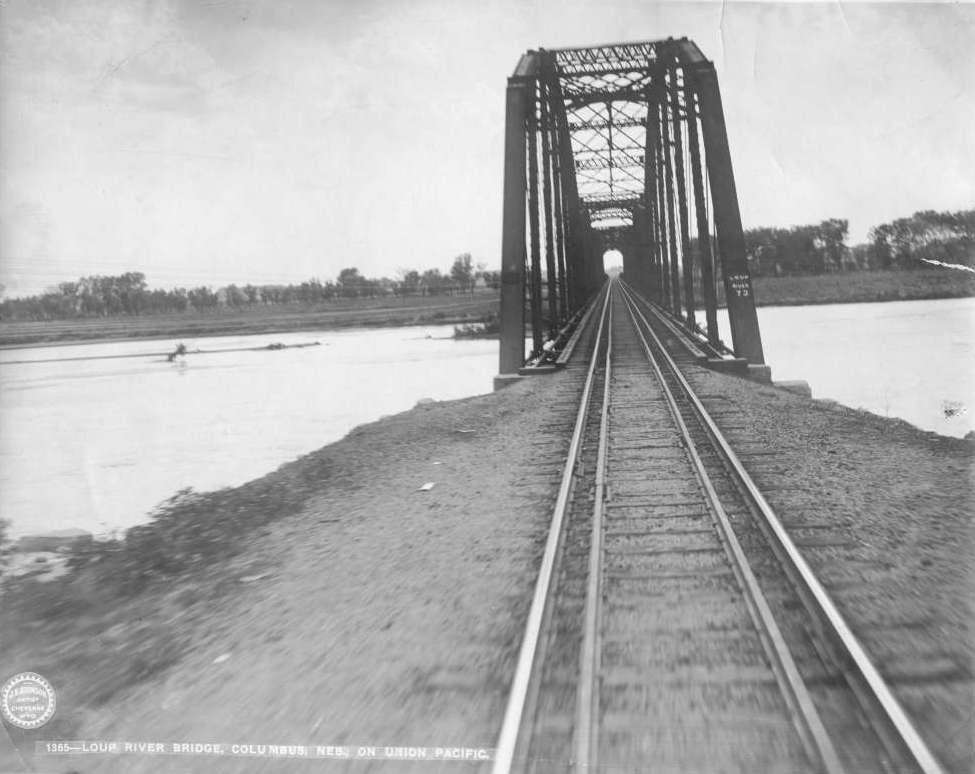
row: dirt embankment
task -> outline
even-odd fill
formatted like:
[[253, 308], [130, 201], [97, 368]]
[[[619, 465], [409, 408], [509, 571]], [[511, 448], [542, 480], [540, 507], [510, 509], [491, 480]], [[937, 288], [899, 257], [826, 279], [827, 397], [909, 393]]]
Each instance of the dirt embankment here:
[[[74, 577], [44, 585], [19, 580], [6, 590], [0, 624], [0, 676], [35, 670], [52, 682], [59, 694], [55, 720], [36, 733], [7, 728], [20, 753], [0, 742], [0, 771], [141, 771], [402, 770], [402, 765], [142, 756], [32, 757], [33, 740], [50, 739], [345, 745], [494, 746], [575, 408], [556, 389], [563, 373], [518, 384], [492, 395], [423, 407], [359, 428], [342, 440], [243, 487], [172, 505], [165, 529], [133, 532], [131, 543], [91, 556]], [[918, 621], [943, 643], [956, 668], [941, 694], [903, 688], [938, 752], [959, 772], [971, 764], [969, 731], [956, 727], [971, 715], [975, 535], [972, 504], [973, 444], [916, 430], [902, 422], [833, 407], [728, 377], [709, 374], [699, 377], [708, 394], [740, 407], [737, 434], [749, 431], [794, 473], [796, 487], [767, 493], [775, 508], [814, 510], [816, 519], [850, 528], [868, 560], [892, 565], [898, 571], [873, 577], [875, 598], [844, 597], [854, 630], [870, 633], [880, 624]], [[831, 579], [838, 586], [861, 583], [867, 576]], [[417, 771], [440, 770], [426, 762]]]
[[[555, 401], [547, 386], [522, 384], [498, 394], [444, 404], [430, 404], [358, 429], [346, 438], [244, 487], [173, 504], [161, 528], [136, 530], [132, 544], [98, 552], [74, 578], [42, 585], [19, 581], [7, 590], [0, 630], [0, 676], [31, 669], [47, 677], [58, 690], [59, 713], [40, 733], [10, 731], [24, 750], [36, 739], [120, 739], [338, 745], [493, 746], [538, 560], [574, 407]], [[46, 770], [117, 771], [199, 770], [225, 766], [227, 771], [264, 771], [269, 761], [235, 759], [211, 761], [130, 756], [125, 758], [43, 759], [33, 764]], [[0, 757], [0, 771], [18, 770], [17, 761]]]

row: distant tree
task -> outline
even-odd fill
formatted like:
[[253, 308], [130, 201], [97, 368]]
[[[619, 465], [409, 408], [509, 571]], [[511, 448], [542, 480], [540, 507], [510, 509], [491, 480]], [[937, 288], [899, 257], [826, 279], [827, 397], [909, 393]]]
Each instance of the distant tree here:
[[[92, 275], [48, 287], [40, 295], [23, 298], [0, 298], [0, 316], [6, 320], [44, 320], [189, 312], [208, 313], [220, 306], [239, 308], [255, 305], [319, 304], [337, 297], [372, 297], [396, 293], [407, 295], [419, 292], [433, 295], [453, 292], [459, 287], [470, 288], [474, 277], [468, 253], [456, 258], [449, 276], [436, 269], [430, 269], [422, 273], [414, 269], [400, 270], [400, 278], [397, 282], [385, 277], [377, 279], [363, 277], [355, 267], [343, 268], [335, 282], [313, 278], [296, 285], [227, 285], [215, 291], [210, 287], [150, 289], [142, 272], [129, 272], [116, 276]], [[487, 281], [498, 276], [487, 272]]]
[[473, 272], [472, 259], [470, 253], [464, 253], [455, 257], [451, 270], [451, 277], [463, 291], [473, 291]]
[[848, 251], [845, 241], [849, 222], [839, 219], [830, 219], [817, 224], [794, 226], [790, 228], [766, 228], [751, 229], [745, 232], [746, 254], [752, 274], [756, 276], [769, 275], [816, 274], [843, 269]]
[[222, 293], [227, 305], [236, 308], [246, 305], [248, 302], [248, 297], [244, 290], [235, 284], [230, 284], [217, 292]]
[[173, 307], [176, 312], [185, 312], [189, 306], [188, 293], [186, 289], [180, 287], [175, 289], [171, 292]]
[[500, 271], [495, 270], [493, 271], [483, 270], [480, 274], [484, 279], [485, 283], [488, 287], [496, 290], [500, 288]]
[[297, 290], [298, 300], [303, 303], [317, 303], [321, 301], [323, 297], [323, 287], [321, 283], [318, 279], [313, 279], [301, 283]]
[[421, 277], [420, 273], [416, 269], [410, 270], [402, 271], [399, 286], [401, 295], [412, 295], [416, 294], [420, 287]]
[[813, 240], [814, 246], [822, 261], [822, 268], [827, 271], [841, 271], [850, 249], [845, 244], [848, 232], [848, 219], [830, 219], [820, 223], [815, 232]]
[[124, 313], [129, 314], [140, 314], [145, 304], [145, 298], [147, 287], [145, 275], [140, 272], [128, 272], [116, 278], [112, 278], [112, 288]]
[[210, 309], [215, 308], [217, 304], [217, 296], [209, 287], [201, 286], [190, 290], [187, 293], [189, 304], [197, 311], [204, 311]]
[[436, 295], [445, 291], [445, 279], [439, 269], [433, 268], [425, 271], [421, 278], [421, 286], [423, 295]]
[[337, 279], [337, 283], [339, 287], [339, 294], [345, 297], [357, 297], [362, 289], [363, 279], [357, 268], [351, 267], [342, 269], [339, 274]]
[[866, 270], [879, 268], [871, 262], [872, 246], [868, 244], [859, 244], [852, 246], [849, 250], [849, 259], [851, 267], [860, 270]]
[[871, 261], [882, 268], [918, 268], [924, 265], [922, 259], [938, 260], [975, 266], [975, 210], [952, 212], [936, 212], [931, 210], [915, 212], [912, 216], [899, 219], [873, 227], [869, 233], [871, 248]]

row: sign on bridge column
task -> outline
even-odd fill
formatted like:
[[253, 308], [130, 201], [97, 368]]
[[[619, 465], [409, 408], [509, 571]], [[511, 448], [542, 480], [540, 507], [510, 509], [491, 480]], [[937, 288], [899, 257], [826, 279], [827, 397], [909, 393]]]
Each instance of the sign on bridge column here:
[[750, 276], [745, 253], [744, 236], [719, 89], [713, 65], [709, 64], [695, 68], [694, 81], [698, 95], [708, 174], [710, 182], [721, 265], [735, 354], [756, 365], [765, 363]]

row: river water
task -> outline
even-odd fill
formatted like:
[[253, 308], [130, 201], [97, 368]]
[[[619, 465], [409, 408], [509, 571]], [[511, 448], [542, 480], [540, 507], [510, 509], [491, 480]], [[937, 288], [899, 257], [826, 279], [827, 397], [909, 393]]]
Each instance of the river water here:
[[[0, 515], [11, 521], [14, 535], [75, 526], [98, 534], [124, 528], [143, 520], [148, 511], [183, 487], [202, 491], [244, 483], [345, 435], [353, 427], [414, 406], [421, 399], [445, 400], [489, 392], [497, 366], [497, 341], [451, 340], [452, 326], [435, 326], [186, 339], [187, 348], [208, 350], [319, 342], [319, 346], [286, 350], [190, 354], [171, 363], [157, 353], [175, 348], [173, 342], [141, 341], [5, 350], [0, 356]], [[157, 354], [133, 358], [80, 360], [76, 358], [143, 353]], [[55, 362], [24, 363], [43, 359]]]
[[[497, 341], [452, 341], [450, 326], [420, 327], [202, 338], [185, 342], [192, 351], [320, 342], [318, 346], [296, 349], [193, 354], [171, 364], [160, 353], [173, 347], [173, 342], [138, 341], [0, 350], [0, 516], [12, 522], [14, 536], [76, 526], [101, 535], [145, 520], [152, 508], [185, 486], [200, 491], [241, 484], [342, 436], [356, 425], [410, 408], [423, 398], [444, 400], [488, 392], [497, 368]], [[817, 397], [830, 398], [883, 415], [901, 417], [922, 428], [960, 437], [975, 428], [975, 299], [801, 307], [765, 308], [758, 310], [766, 354], [776, 380], [806, 379]], [[110, 355], [137, 355], [111, 359], [83, 359]]]
[[904, 419], [920, 428], [960, 438], [975, 429], [975, 298], [791, 307], [759, 308], [759, 320], [767, 362], [771, 365], [773, 380], [802, 379], [810, 383], [815, 398], [830, 398], [848, 406], [865, 409], [880, 415]]

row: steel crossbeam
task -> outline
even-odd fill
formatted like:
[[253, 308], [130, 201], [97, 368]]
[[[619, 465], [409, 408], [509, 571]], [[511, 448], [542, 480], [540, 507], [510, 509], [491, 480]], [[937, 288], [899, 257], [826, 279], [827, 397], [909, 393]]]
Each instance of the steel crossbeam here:
[[[594, 295], [604, 281], [602, 252], [612, 247], [622, 252], [625, 278], [674, 315], [690, 331], [699, 331], [694, 311], [703, 303], [708, 339], [713, 347], [721, 348], [717, 327], [718, 281], [722, 282], [733, 336], [729, 351], [757, 365], [764, 362], [724, 119], [714, 66], [691, 40], [672, 39], [525, 52], [508, 81], [502, 249], [501, 374], [510, 374], [547, 358], [560, 331]], [[531, 351], [525, 354], [525, 321], [530, 324]]]

